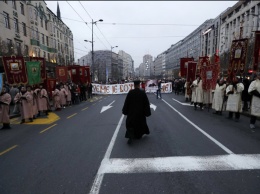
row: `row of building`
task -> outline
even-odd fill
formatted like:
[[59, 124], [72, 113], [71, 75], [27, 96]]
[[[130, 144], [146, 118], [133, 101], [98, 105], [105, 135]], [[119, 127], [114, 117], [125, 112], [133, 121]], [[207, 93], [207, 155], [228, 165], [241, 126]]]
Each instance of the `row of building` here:
[[[57, 65], [69, 65], [74, 63], [74, 53], [73, 34], [69, 27], [62, 21], [59, 6], [57, 4], [57, 14], [54, 14], [47, 6], [44, 0], [38, 1], [33, 1], [1, 0], [0, 5], [0, 56], [12, 56], [10, 55], [29, 57], [44, 57], [46, 60], [46, 66], [48, 74], [48, 77], [53, 77], [53, 69]], [[4, 71], [3, 69], [2, 60], [0, 60], [0, 72]]]
[[137, 77], [144, 78], [152, 77], [171, 79], [178, 77], [180, 66], [180, 58], [193, 57], [196, 62], [200, 56], [207, 56], [212, 57], [216, 52], [220, 57], [221, 69], [225, 75], [229, 61], [229, 56], [231, 45], [233, 40], [244, 38], [248, 38], [249, 41], [247, 57], [246, 70], [251, 68], [253, 61], [254, 38], [255, 32], [260, 30], [260, 1], [255, 1], [247, 0], [245, 1], [239, 1], [233, 6], [228, 8], [217, 16], [215, 19], [208, 19], [186, 37], [173, 45], [150, 61], [152, 56], [144, 56], [144, 58], [149, 58], [149, 60], [144, 59], [142, 64], [137, 68], [135, 70]]

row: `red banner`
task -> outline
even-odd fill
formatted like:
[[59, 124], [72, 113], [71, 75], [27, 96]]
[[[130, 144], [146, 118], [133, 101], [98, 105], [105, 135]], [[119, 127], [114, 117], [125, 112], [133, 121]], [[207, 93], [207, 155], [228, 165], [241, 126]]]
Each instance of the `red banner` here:
[[194, 58], [180, 58], [180, 76], [182, 77], [186, 77], [187, 73], [187, 65], [188, 63], [186, 62], [190, 61], [194, 61]]
[[90, 83], [91, 81], [90, 71], [90, 67], [89, 66], [85, 66], [85, 73], [86, 81]]
[[247, 51], [248, 39], [240, 39], [238, 40], [234, 40], [232, 41], [230, 57], [229, 63], [228, 70], [229, 79], [232, 79], [233, 76], [244, 73], [245, 69], [246, 58], [247, 56]]
[[79, 67], [81, 66], [77, 65], [72, 65], [74, 66], [68, 66], [68, 68], [70, 71], [71, 78], [72, 82], [73, 82], [77, 84], [80, 82], [80, 72]]
[[46, 78], [46, 69], [45, 58], [37, 57], [30, 57], [30, 61], [39, 61], [41, 66], [41, 77], [43, 83]]
[[47, 81], [47, 85], [46, 89], [48, 93], [49, 97], [52, 97], [52, 91], [54, 91], [56, 86], [56, 79], [54, 79], [48, 78]]
[[27, 84], [28, 81], [26, 68], [23, 57], [18, 57], [13, 56], [9, 57], [3, 57], [3, 64], [6, 76], [7, 82], [11, 85], [16, 84], [20, 85], [21, 84]]
[[260, 69], [259, 70], [260, 66], [260, 31], [256, 31], [255, 34], [255, 39], [254, 54], [254, 60], [253, 67], [253, 71], [259, 71]]
[[212, 89], [214, 90], [216, 86], [217, 79], [219, 74], [219, 66], [220, 68], [219, 61], [219, 56], [215, 55], [215, 59], [214, 60], [215, 64], [210, 64], [210, 62], [209, 57], [201, 57], [199, 58], [200, 64], [200, 75], [202, 79], [202, 86], [204, 90], [208, 90]]
[[187, 72], [186, 81], [190, 83], [191, 83], [195, 80], [196, 76], [197, 62], [188, 62], [187, 68]]
[[68, 73], [68, 67], [64, 66], [56, 66], [56, 78], [58, 82], [62, 82], [64, 83], [68, 81], [68, 76], [69, 78]]

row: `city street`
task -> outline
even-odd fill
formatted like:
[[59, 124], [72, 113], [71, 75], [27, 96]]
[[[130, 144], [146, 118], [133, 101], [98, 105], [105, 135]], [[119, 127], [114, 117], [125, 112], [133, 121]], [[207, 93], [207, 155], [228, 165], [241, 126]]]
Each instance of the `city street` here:
[[88, 193], [115, 194], [151, 193], [155, 194], [164, 193], [242, 193], [255, 194], [260, 192], [260, 121], [256, 121], [256, 128], [253, 132], [249, 127], [250, 118], [242, 115], [239, 122], [226, 119], [227, 111], [221, 116], [213, 114], [213, 110], [195, 110], [189, 103], [185, 103], [184, 95], [162, 94], [162, 99], [156, 99], [155, 94], [148, 94], [152, 115], [146, 119], [150, 130], [150, 135], [146, 135], [140, 140], [134, 140], [130, 146], [124, 137], [125, 133], [125, 122], [126, 116], [122, 116], [122, 108], [126, 95], [111, 95], [97, 96], [91, 102], [87, 101], [71, 107], [67, 107], [61, 111], [52, 112], [49, 116], [33, 123], [19, 124], [19, 118], [13, 118], [11, 124], [12, 130], [0, 130], [0, 194], [84, 194]]

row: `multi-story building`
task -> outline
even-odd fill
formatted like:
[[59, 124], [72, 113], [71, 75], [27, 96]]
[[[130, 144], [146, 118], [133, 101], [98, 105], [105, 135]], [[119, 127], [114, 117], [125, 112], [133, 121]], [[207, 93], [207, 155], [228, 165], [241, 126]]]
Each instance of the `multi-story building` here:
[[94, 65], [92, 65], [92, 58], [91, 56], [92, 52], [90, 52], [86, 55], [80, 58], [78, 62], [79, 65], [87, 64], [91, 66], [91, 73], [93, 76], [93, 80], [91, 81], [96, 81], [104, 83], [111, 82], [120, 82], [123, 78], [124, 80], [123, 71], [123, 60], [118, 54], [113, 52], [110, 50], [96, 50], [98, 51], [94, 51]]
[[[230, 48], [233, 40], [244, 38], [249, 38], [248, 44], [247, 57], [246, 69], [250, 69], [253, 63], [253, 59], [254, 39], [254, 32], [260, 30], [260, 1], [239, 1], [233, 6], [224, 12], [221, 17], [220, 41], [219, 47], [220, 53], [223, 57], [227, 54], [229, 55]], [[226, 56], [227, 60], [223, 60], [223, 69], [227, 69], [228, 59]]]
[[154, 65], [154, 74], [156, 78], [163, 78], [163, 76], [165, 73], [165, 60], [166, 52], [164, 52], [160, 54], [154, 59], [153, 63]]
[[153, 57], [151, 55], [147, 54], [143, 56], [143, 64], [145, 65], [144, 76], [145, 77], [147, 78], [151, 76], [151, 68], [153, 61]]
[[57, 8], [57, 16], [49, 9], [44, 1], [17, 1], [13, 0], [11, 1], [0, 1], [0, 27], [1, 31], [0, 38], [0, 52], [1, 56], [16, 55], [28, 57], [28, 56], [39, 57], [44, 57], [47, 62], [47, 71], [50, 66], [61, 65], [71, 65], [74, 61], [74, 56], [73, 35], [71, 31], [62, 20], [60, 14], [59, 5]]
[[123, 60], [123, 78], [127, 80], [132, 78], [134, 74], [134, 62], [131, 56], [127, 53], [121, 50], [118, 53], [119, 57]]

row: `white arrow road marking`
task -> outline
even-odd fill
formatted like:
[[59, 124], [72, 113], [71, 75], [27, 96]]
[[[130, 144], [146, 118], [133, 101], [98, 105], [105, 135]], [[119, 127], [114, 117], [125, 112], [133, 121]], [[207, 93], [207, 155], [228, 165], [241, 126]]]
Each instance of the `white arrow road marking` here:
[[194, 106], [188, 103], [182, 103], [179, 101], [173, 98], [172, 99], [182, 105], [187, 106]]
[[116, 101], [114, 101], [107, 106], [103, 106], [100, 113], [101, 113], [107, 110], [112, 107], [111, 105]]
[[150, 108], [154, 109], [155, 112], [157, 106], [153, 105], [155, 104], [150, 103]]
[[260, 154], [231, 154], [229, 155], [207, 156], [185, 156], [169, 157], [147, 158], [136, 158], [138, 159], [131, 158], [127, 159], [123, 158], [118, 158], [112, 159], [104, 158], [104, 159], [98, 173], [104, 174], [105, 173], [147, 173], [170, 172], [176, 172], [199, 171], [222, 171], [245, 170], [260, 170]]

